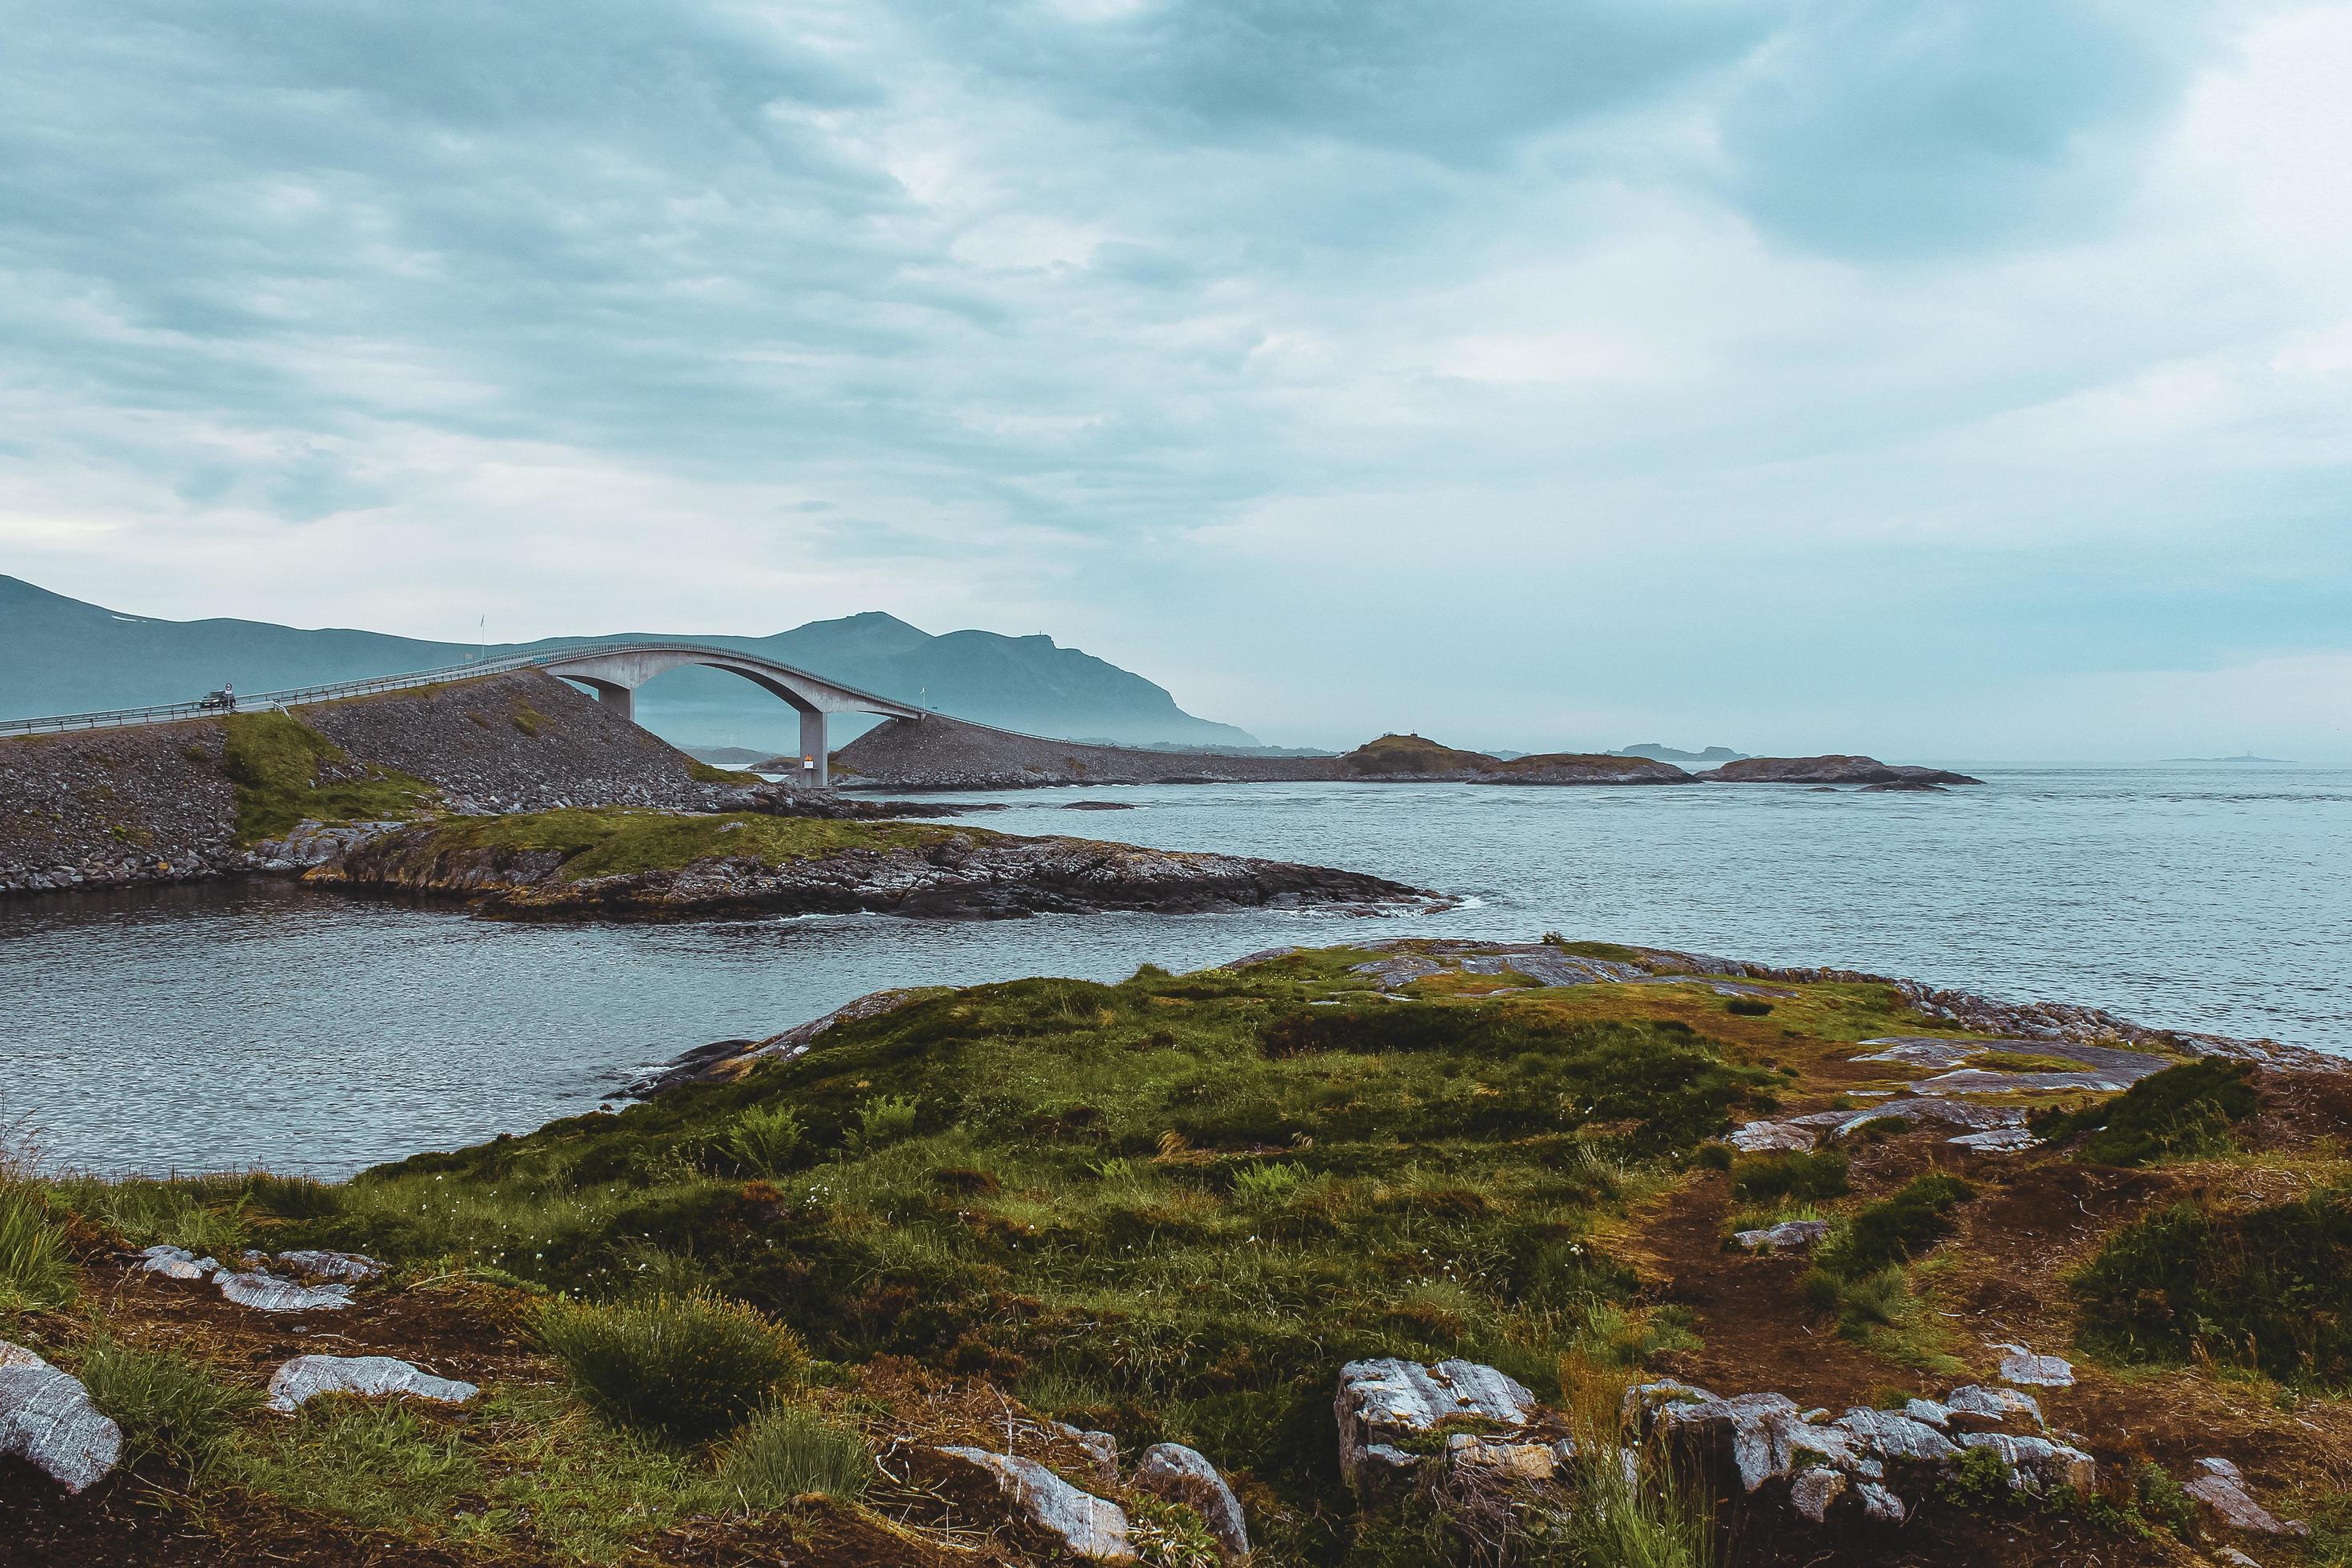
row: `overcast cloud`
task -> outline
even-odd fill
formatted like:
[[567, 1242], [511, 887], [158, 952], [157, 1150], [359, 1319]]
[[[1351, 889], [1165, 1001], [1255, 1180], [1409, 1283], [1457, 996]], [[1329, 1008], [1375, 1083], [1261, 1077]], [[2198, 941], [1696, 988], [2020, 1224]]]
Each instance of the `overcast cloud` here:
[[2104, 0], [1044, 0], [667, 5], [645, 0], [94, 2], [8, 7], [0, 80], [0, 570], [144, 615], [217, 615], [498, 639], [627, 627], [753, 632], [877, 607], [929, 627], [1045, 631], [1168, 683], [1188, 708], [1286, 742], [1352, 742], [1390, 726], [1518, 749], [1670, 742], [1949, 757], [2138, 757], [2230, 751], [2352, 760], [2352, 6]]

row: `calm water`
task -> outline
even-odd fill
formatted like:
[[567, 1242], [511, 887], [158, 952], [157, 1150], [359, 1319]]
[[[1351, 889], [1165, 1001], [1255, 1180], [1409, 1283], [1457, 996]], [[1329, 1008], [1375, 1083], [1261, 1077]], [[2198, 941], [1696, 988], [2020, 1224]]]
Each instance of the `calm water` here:
[[[1036, 792], [972, 821], [1009, 832], [1059, 832], [1342, 865], [1473, 897], [1469, 908], [1402, 921], [1295, 914], [1068, 917], [970, 924], [835, 917], [639, 928], [513, 926], [268, 885], [61, 897], [0, 906], [0, 1121], [31, 1129], [50, 1161], [110, 1170], [271, 1165], [337, 1173], [424, 1148], [451, 1147], [594, 1106], [637, 1069], [710, 1039], [769, 1034], [881, 986], [1057, 973], [1113, 980], [1146, 961], [1192, 967], [1267, 946], [1418, 933], [1528, 937], [1548, 930], [1774, 961], [1852, 965], [2006, 996], [2097, 1003], [2142, 1020], [2352, 1051], [2352, 771], [1977, 769], [1989, 787], [1927, 796], [1755, 785], [1639, 789], [1298, 784]], [[1134, 803], [1134, 811], [1074, 814], [1066, 804], [1088, 796]]]

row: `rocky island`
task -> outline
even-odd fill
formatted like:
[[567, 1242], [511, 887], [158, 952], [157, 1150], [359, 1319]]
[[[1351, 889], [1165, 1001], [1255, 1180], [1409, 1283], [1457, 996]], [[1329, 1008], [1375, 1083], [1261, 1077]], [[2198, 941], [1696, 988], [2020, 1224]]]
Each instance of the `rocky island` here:
[[1664, 1564], [2167, 1565], [2339, 1563], [2352, 1540], [2351, 1452], [2352, 1079], [2335, 1059], [2054, 1005], [2017, 1005], [1843, 970], [1775, 967], [1654, 948], [1552, 939], [1274, 949], [1200, 972], [895, 991], [769, 1037], [700, 1050], [644, 1102], [324, 1183], [259, 1172], [114, 1183], [9, 1165], [0, 1175], [0, 1557], [42, 1563], [1051, 1564]]

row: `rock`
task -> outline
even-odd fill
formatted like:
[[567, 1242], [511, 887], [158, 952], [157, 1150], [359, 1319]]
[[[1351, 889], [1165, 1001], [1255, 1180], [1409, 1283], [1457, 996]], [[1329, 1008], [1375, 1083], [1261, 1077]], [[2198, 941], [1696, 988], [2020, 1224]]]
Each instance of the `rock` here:
[[1083, 1430], [1066, 1422], [1051, 1421], [1046, 1424], [1051, 1431], [1073, 1443], [1087, 1452], [1098, 1479], [1108, 1484], [1116, 1484], [1118, 1479], [1118, 1457], [1117, 1437], [1108, 1432]]
[[1895, 1525], [1903, 1524], [1907, 1515], [1907, 1510], [1901, 1498], [1878, 1482], [1866, 1480], [1857, 1486], [1854, 1494], [1866, 1519], [1874, 1522]]
[[2000, 1376], [2007, 1383], [2026, 1386], [2071, 1387], [2074, 1382], [2071, 1364], [2062, 1358], [2036, 1354], [2022, 1345], [2004, 1344], [1993, 1347], [2005, 1352], [2000, 1366]]
[[1351, 966], [1349, 973], [1368, 976], [1381, 990], [1400, 989], [1414, 981], [1444, 973], [1445, 965], [1415, 954], [1402, 954], [1394, 957]]
[[380, 1277], [386, 1272], [386, 1265], [360, 1254], [323, 1250], [295, 1250], [276, 1255], [278, 1263], [309, 1278], [362, 1282]]
[[259, 1310], [277, 1312], [295, 1312], [344, 1310], [352, 1305], [349, 1286], [339, 1282], [311, 1288], [258, 1270], [243, 1272], [221, 1272], [216, 1278], [222, 1295], [230, 1301]]
[[71, 1493], [79, 1494], [110, 1473], [121, 1456], [121, 1428], [94, 1406], [80, 1381], [55, 1367], [35, 1352], [6, 1341], [0, 1341], [0, 1454], [18, 1457], [44, 1471]]
[[1195, 1450], [1180, 1445], [1162, 1442], [1146, 1449], [1139, 1464], [1133, 1482], [1137, 1488], [1190, 1506], [1202, 1517], [1228, 1563], [1248, 1557], [1250, 1547], [1244, 1513], [1237, 1498], [1212, 1463]]
[[1819, 1136], [1811, 1129], [1790, 1123], [1779, 1123], [1760, 1121], [1748, 1123], [1735, 1130], [1724, 1141], [1732, 1147], [1746, 1152], [1781, 1151], [1809, 1152], [1816, 1146]]
[[2259, 1563], [2236, 1548], [2224, 1546], [2214, 1552], [2212, 1560], [2227, 1568], [2262, 1568]]
[[2221, 1458], [2208, 1458], [2198, 1460], [2199, 1475], [2183, 1485], [2183, 1490], [2229, 1528], [2254, 1533], [2276, 1535], [2291, 1533], [2291, 1528], [2255, 1502], [2245, 1489], [2242, 1474], [2232, 1462]]
[[1960, 1434], [1957, 1441], [1963, 1449], [1988, 1448], [1996, 1454], [2010, 1471], [2012, 1489], [2042, 1493], [2064, 1484], [2086, 1494], [2096, 1489], [2096, 1461], [2082, 1450], [2044, 1438], [1995, 1432]]
[[220, 1268], [218, 1262], [210, 1257], [199, 1258], [185, 1249], [172, 1246], [157, 1245], [143, 1248], [142, 1271], [159, 1274], [176, 1279], [202, 1279], [211, 1278]]
[[1767, 1479], [1790, 1473], [1797, 1445], [1794, 1434], [1800, 1429], [1809, 1435], [1805, 1446], [1832, 1458], [1846, 1458], [1847, 1436], [1842, 1432], [1803, 1426], [1794, 1401], [1780, 1393], [1753, 1393], [1732, 1397], [1667, 1405], [1657, 1412], [1654, 1430], [1683, 1440], [1714, 1458], [1727, 1454], [1746, 1492], [1755, 1492]]
[[[2017, 1415], [2029, 1415], [2038, 1427], [2046, 1425], [2039, 1404], [2032, 1395], [2006, 1388], [1969, 1385], [1953, 1390], [1942, 1403], [1954, 1416], [1979, 1416], [2001, 1424]], [[1965, 1424], [1958, 1419], [1948, 1419], [1948, 1424], [1958, 1428]]]
[[1988, 1130], [1957, 1135], [1946, 1140], [1948, 1143], [1992, 1152], [2017, 1152], [2037, 1146], [2042, 1141], [2023, 1127]]
[[1656, 1413], [1666, 1405], [1716, 1401], [1717, 1396], [1704, 1389], [1671, 1379], [1629, 1385], [1621, 1402], [1621, 1424], [1638, 1439], [1648, 1436]]
[[1449, 1467], [1482, 1469], [1505, 1479], [1534, 1485], [1548, 1484], [1558, 1478], [1563, 1467], [1574, 1458], [1574, 1444], [1565, 1439], [1551, 1443], [1535, 1442], [1486, 1441], [1464, 1432], [1449, 1436], [1447, 1453]]
[[1941, 1465], [1958, 1452], [1954, 1443], [1937, 1427], [1908, 1415], [1853, 1406], [1833, 1424], [1852, 1434], [1858, 1446], [1869, 1455], [1888, 1462]]
[[937, 1451], [990, 1477], [1020, 1519], [1059, 1542], [1071, 1555], [1088, 1562], [1128, 1563], [1137, 1561], [1124, 1511], [1115, 1504], [1079, 1490], [1035, 1461], [971, 1447], [948, 1447]]
[[1828, 1222], [1814, 1220], [1790, 1220], [1769, 1227], [1735, 1233], [1735, 1239], [1742, 1247], [1751, 1251], [1801, 1250], [1811, 1247], [1827, 1234]]
[[1906, 1401], [1905, 1413], [1914, 1420], [1940, 1430], [1949, 1429], [1953, 1414], [1949, 1406], [1937, 1402], [1915, 1397]]
[[480, 1392], [476, 1384], [427, 1374], [408, 1362], [383, 1355], [352, 1357], [309, 1354], [289, 1360], [278, 1368], [268, 1384], [268, 1408], [290, 1415], [313, 1396], [341, 1392], [368, 1397], [407, 1395], [441, 1403], [464, 1404]]
[[1824, 1521], [1830, 1506], [1847, 1490], [1849, 1483], [1845, 1475], [1834, 1469], [1815, 1465], [1801, 1471], [1790, 1481], [1790, 1501], [1795, 1511], [1817, 1524]]
[[1341, 1371], [1335, 1400], [1341, 1475], [1360, 1500], [1376, 1495], [1417, 1463], [1418, 1457], [1395, 1447], [1392, 1439], [1428, 1433], [1447, 1418], [1468, 1415], [1515, 1431], [1526, 1424], [1534, 1401], [1531, 1391], [1492, 1367], [1453, 1359], [1430, 1367], [1389, 1357], [1349, 1363]]

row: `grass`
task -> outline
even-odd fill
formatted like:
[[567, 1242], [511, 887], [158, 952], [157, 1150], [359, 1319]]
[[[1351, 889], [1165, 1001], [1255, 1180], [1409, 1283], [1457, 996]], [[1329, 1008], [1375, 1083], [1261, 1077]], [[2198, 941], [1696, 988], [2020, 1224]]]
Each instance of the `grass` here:
[[56, 1310], [69, 1305], [77, 1295], [77, 1277], [62, 1230], [51, 1220], [46, 1205], [31, 1187], [0, 1173], [0, 1313]]
[[126, 1461], [154, 1454], [166, 1455], [192, 1472], [207, 1470], [219, 1461], [241, 1418], [258, 1409], [263, 1400], [257, 1389], [223, 1381], [207, 1365], [176, 1352], [131, 1347], [102, 1335], [85, 1347], [78, 1372], [94, 1405], [121, 1427]]
[[342, 1518], [363, 1527], [404, 1533], [430, 1532], [486, 1485], [483, 1470], [457, 1426], [398, 1402], [367, 1402], [331, 1394], [309, 1401], [289, 1422], [270, 1423], [226, 1459], [230, 1476], [239, 1485], [287, 1500], [307, 1510]]
[[739, 1169], [759, 1175], [775, 1175], [786, 1168], [800, 1146], [803, 1131], [798, 1117], [786, 1106], [753, 1106], [743, 1112], [725, 1133], [725, 1142]]
[[739, 1433], [728, 1447], [719, 1469], [720, 1482], [750, 1509], [772, 1509], [804, 1495], [820, 1494], [852, 1502], [864, 1495], [873, 1478], [875, 1467], [858, 1434], [804, 1406], [779, 1404], [759, 1414]]
[[1814, 1152], [1784, 1151], [1741, 1156], [1730, 1167], [1735, 1196], [1744, 1202], [1761, 1205], [1787, 1202], [1817, 1202], [1843, 1196], [1850, 1191], [1848, 1157], [1841, 1152], [1830, 1150]]
[[[272, 711], [227, 715], [223, 721], [226, 735], [220, 767], [236, 788], [236, 840], [242, 847], [283, 835], [304, 819], [334, 822], [410, 818], [430, 809], [439, 792], [429, 782], [388, 769], [353, 763], [336, 744], [286, 713]], [[333, 775], [321, 783], [322, 768]]]
[[2193, 1158], [2223, 1152], [2232, 1146], [2231, 1127], [2259, 1110], [2259, 1099], [2250, 1081], [2251, 1064], [2209, 1057], [2165, 1069], [2140, 1080], [2123, 1095], [2076, 1110], [2047, 1113], [2032, 1118], [2032, 1130], [2044, 1140], [2058, 1141], [2089, 1131], [2075, 1155], [2087, 1163], [2119, 1166], [2146, 1165], [2161, 1160]]
[[895, 822], [876, 823], [778, 817], [760, 814], [688, 815], [617, 808], [567, 808], [530, 814], [447, 820], [404, 853], [422, 867], [446, 854], [479, 851], [553, 851], [562, 858], [558, 879], [565, 881], [679, 868], [705, 858], [742, 857], [774, 865], [860, 849], [883, 850], [927, 847], [959, 832], [977, 841], [997, 837], [983, 830]]
[[1921, 1254], [1955, 1229], [1954, 1209], [1975, 1195], [1972, 1187], [1958, 1178], [1937, 1173], [1916, 1177], [1887, 1200], [1867, 1205], [1831, 1234], [1815, 1253], [1817, 1269], [1847, 1283], [1879, 1276]]
[[2290, 1201], [2240, 1211], [2185, 1201], [2138, 1220], [2118, 1231], [2069, 1284], [2083, 1310], [2082, 1344], [2118, 1361], [2176, 1363], [2200, 1357], [2226, 1365], [2253, 1368], [2283, 1383], [2340, 1390], [2352, 1386], [2352, 1191], [2332, 1186]]
[[806, 1352], [797, 1337], [743, 1303], [698, 1292], [600, 1304], [557, 1301], [542, 1310], [537, 1324], [541, 1340], [566, 1369], [583, 1402], [614, 1425], [636, 1427], [681, 1443], [721, 1436], [741, 1424], [805, 1363]]

